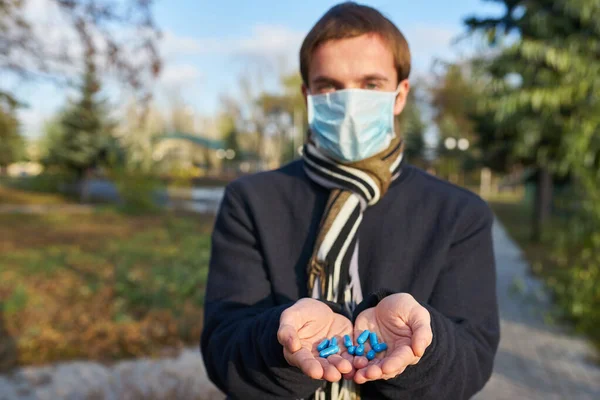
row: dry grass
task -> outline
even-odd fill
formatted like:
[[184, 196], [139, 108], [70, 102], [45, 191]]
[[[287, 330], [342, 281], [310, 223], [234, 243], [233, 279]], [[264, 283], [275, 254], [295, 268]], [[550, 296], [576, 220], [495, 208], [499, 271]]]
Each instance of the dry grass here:
[[49, 205], [62, 204], [68, 202], [65, 198], [57, 194], [41, 193], [32, 192], [0, 185], [0, 204], [22, 205], [37, 204]]
[[37, 364], [52, 361], [76, 358], [111, 360], [126, 357], [158, 354], [164, 347], [179, 347], [186, 343], [197, 343], [201, 328], [203, 292], [209, 255], [209, 235], [214, 217], [197, 215], [192, 218], [165, 214], [149, 216], [125, 216], [109, 209], [88, 215], [0, 215], [0, 355], [11, 364]]

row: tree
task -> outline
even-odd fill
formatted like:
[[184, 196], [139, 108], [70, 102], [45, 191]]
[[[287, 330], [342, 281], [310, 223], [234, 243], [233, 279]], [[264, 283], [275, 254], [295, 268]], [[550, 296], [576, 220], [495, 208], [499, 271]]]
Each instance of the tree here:
[[120, 122], [118, 127], [115, 133], [123, 150], [126, 155], [124, 168], [127, 172], [145, 174], [152, 174], [157, 166], [157, 162], [154, 158], [154, 153], [157, 137], [164, 134], [166, 123], [165, 119], [152, 102], [144, 112], [139, 104], [132, 100], [127, 105], [124, 117]]
[[[143, 99], [147, 100], [149, 96], [148, 86], [149, 80], [160, 72], [161, 63], [157, 48], [160, 35], [152, 16], [152, 0], [130, 0], [118, 2], [110, 0], [47, 0], [42, 6], [56, 18], [64, 33], [50, 42], [44, 36], [46, 32], [38, 26], [27, 11], [31, 0], [0, 0], [0, 74], [11, 74], [29, 79], [40, 76], [67, 79], [73, 74], [73, 66], [83, 67], [93, 59], [98, 69], [100, 65], [107, 65], [107, 71], [114, 72], [136, 92]], [[81, 52], [73, 51], [79, 44], [85, 51], [84, 64], [80, 58]], [[12, 93], [0, 89], [0, 97], [12, 98]], [[73, 43], [73, 35], [79, 38], [79, 43]]]
[[230, 115], [222, 115], [219, 122], [220, 122], [220, 130], [224, 139], [225, 148], [228, 150], [233, 150], [235, 154], [234, 158], [239, 158], [241, 154], [241, 150], [239, 142], [239, 133], [236, 127], [234, 118]]
[[116, 140], [112, 135], [115, 125], [108, 117], [106, 102], [99, 98], [100, 92], [100, 86], [93, 63], [88, 63], [80, 90], [80, 99], [70, 104], [60, 117], [60, 137], [53, 142], [53, 146], [48, 151], [48, 157], [45, 161], [46, 164], [59, 166], [74, 174], [78, 179], [82, 178], [85, 172], [90, 168], [96, 167], [108, 162], [110, 154], [116, 147]]
[[0, 175], [4, 174], [6, 167], [14, 162], [19, 161], [24, 155], [24, 141], [19, 132], [19, 124], [15, 112], [15, 105], [6, 100], [4, 101], [0, 101]]
[[[443, 71], [437, 75], [435, 84], [430, 89], [434, 111], [434, 120], [444, 137], [456, 135], [459, 135], [472, 141], [475, 137], [475, 129], [474, 124], [470, 116], [475, 109], [475, 105], [477, 101], [477, 94], [473, 81], [467, 78], [468, 65], [448, 63], [444, 65]], [[445, 132], [445, 128], [452, 128]], [[447, 120], [451, 120], [450, 125]]]
[[405, 142], [405, 154], [410, 163], [417, 164], [423, 164], [425, 159], [425, 143], [424, 136], [427, 126], [423, 119], [421, 110], [422, 108], [422, 100], [418, 95], [420, 88], [418, 85], [413, 87], [409, 93], [405, 108], [398, 118], [397, 124], [399, 125], [399, 130]]
[[269, 125], [273, 127], [279, 134], [280, 163], [285, 163], [291, 161], [297, 157], [297, 148], [302, 145], [307, 136], [304, 128], [307, 117], [307, 112], [304, 97], [301, 91], [302, 79], [299, 73], [293, 73], [291, 74], [283, 74], [280, 78], [280, 93], [262, 93], [258, 101], [263, 112], [267, 117]]
[[600, 131], [600, 82], [597, 78], [600, 73], [600, 28], [597, 23], [600, 18], [600, 3], [596, 0], [494, 0], [506, 6], [504, 15], [499, 18], [469, 18], [466, 22], [471, 30], [486, 32], [492, 45], [501, 44], [503, 34], [517, 33], [516, 42], [502, 46], [498, 56], [487, 62], [483, 61], [492, 79], [489, 91], [483, 102], [492, 114], [498, 130], [508, 134], [515, 144], [512, 150], [515, 156], [520, 157], [538, 170], [538, 189], [536, 199], [533, 239], [539, 240], [545, 222], [550, 212], [553, 175], [572, 173], [586, 175], [590, 168], [597, 168], [600, 149], [598, 138]]

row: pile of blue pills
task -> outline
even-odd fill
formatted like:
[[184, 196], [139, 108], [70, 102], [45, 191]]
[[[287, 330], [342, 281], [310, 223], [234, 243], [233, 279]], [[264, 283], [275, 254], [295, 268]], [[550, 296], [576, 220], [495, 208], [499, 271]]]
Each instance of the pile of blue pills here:
[[[344, 335], [344, 344], [347, 349], [349, 354], [357, 356], [361, 356], [365, 355], [365, 343], [369, 340], [371, 349], [366, 354], [367, 360], [372, 360], [375, 358], [376, 354], [387, 350], [388, 346], [382, 342], [378, 342], [377, 333], [366, 330], [361, 333], [357, 339], [357, 346], [354, 345], [349, 335]], [[317, 347], [317, 351], [319, 351], [319, 356], [325, 358], [331, 355], [336, 354], [340, 351], [339, 347], [337, 343], [337, 339], [334, 337], [330, 340], [325, 338]]]

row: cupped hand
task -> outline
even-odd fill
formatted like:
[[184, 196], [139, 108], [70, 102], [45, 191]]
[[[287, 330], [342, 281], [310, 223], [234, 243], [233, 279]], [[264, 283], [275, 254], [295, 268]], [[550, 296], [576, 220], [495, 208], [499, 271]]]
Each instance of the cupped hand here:
[[[350, 374], [353, 370], [352, 362], [354, 358], [348, 354], [343, 342], [343, 335], [352, 335], [352, 322], [340, 314], [335, 313], [325, 304], [317, 300], [306, 298], [298, 301], [282, 313], [277, 337], [279, 342], [284, 347], [284, 357], [290, 365], [297, 367], [305, 374], [314, 379], [322, 379], [332, 382], [340, 381], [342, 374]], [[319, 357], [318, 345], [325, 339], [330, 339], [336, 337], [342, 354], [332, 355], [326, 358]]]
[[365, 356], [356, 357], [353, 361], [355, 372], [352, 377], [357, 384], [362, 384], [369, 381], [393, 378], [405, 371], [407, 366], [417, 364], [432, 341], [431, 319], [428, 310], [419, 304], [410, 294], [402, 293], [388, 296], [379, 302], [377, 306], [363, 311], [357, 318], [354, 325], [354, 340], [365, 330], [376, 332], [380, 342], [385, 342], [388, 346], [387, 350], [378, 354], [375, 359], [368, 361]]

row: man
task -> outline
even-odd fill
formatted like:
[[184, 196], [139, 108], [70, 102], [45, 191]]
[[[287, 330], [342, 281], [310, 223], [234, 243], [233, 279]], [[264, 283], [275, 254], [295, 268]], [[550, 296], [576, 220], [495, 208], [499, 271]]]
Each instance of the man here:
[[[302, 159], [275, 170], [240, 179], [228, 185], [215, 224], [205, 306], [205, 326], [200, 344], [210, 379], [233, 399], [467, 399], [481, 389], [490, 376], [499, 338], [499, 327], [495, 287], [495, 269], [491, 237], [492, 213], [478, 196], [435, 178], [403, 162], [401, 137], [394, 128], [394, 117], [402, 112], [409, 90], [410, 53], [405, 38], [393, 24], [373, 8], [345, 2], [330, 9], [306, 36], [300, 54], [303, 91], [307, 102], [310, 131]], [[363, 330], [374, 331], [389, 348], [370, 361], [366, 357], [351, 355], [343, 344], [340, 352], [323, 359], [315, 347], [325, 338], [351, 336], [354, 342]]]

